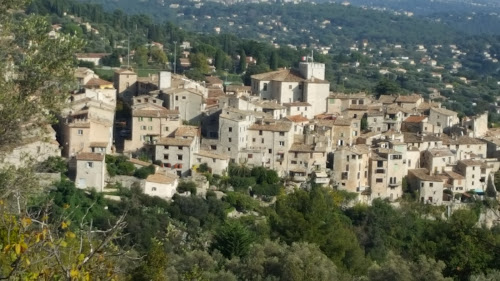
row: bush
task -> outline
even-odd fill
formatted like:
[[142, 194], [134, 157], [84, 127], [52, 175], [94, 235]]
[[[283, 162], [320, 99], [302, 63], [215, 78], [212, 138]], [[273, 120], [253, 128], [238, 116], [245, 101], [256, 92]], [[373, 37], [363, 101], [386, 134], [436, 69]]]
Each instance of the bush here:
[[185, 182], [180, 182], [177, 188], [177, 192], [182, 193], [186, 192], [190, 192], [191, 195], [196, 195], [197, 191], [197, 184], [192, 181], [183, 181]]
[[155, 173], [155, 167], [154, 165], [150, 165], [146, 167], [142, 167], [136, 170], [133, 174], [136, 177], [141, 179], [145, 179], [150, 175]]
[[211, 172], [210, 168], [209, 168], [207, 163], [204, 163], [200, 164], [200, 165], [197, 170], [200, 174], [201, 173]]
[[58, 157], [50, 156], [49, 158], [42, 162], [38, 164], [36, 170], [38, 171], [36, 172], [55, 173], [66, 173], [67, 169], [67, 165], [66, 160], [60, 157]]

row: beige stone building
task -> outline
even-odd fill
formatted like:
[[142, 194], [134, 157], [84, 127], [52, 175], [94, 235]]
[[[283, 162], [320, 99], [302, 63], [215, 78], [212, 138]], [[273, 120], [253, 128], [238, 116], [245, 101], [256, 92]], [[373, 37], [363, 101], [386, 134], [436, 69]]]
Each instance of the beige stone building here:
[[443, 198], [444, 185], [447, 179], [446, 177], [433, 175], [429, 175], [427, 169], [424, 168], [420, 169], [414, 169], [408, 171], [408, 181], [410, 186], [414, 191], [418, 191], [419, 202], [427, 204], [439, 205], [442, 204]]
[[75, 183], [77, 188], [84, 189], [90, 189], [94, 188], [97, 192], [102, 192], [107, 182], [105, 182], [107, 173], [106, 169], [105, 156], [102, 154], [85, 152], [81, 152], [76, 155], [76, 174]]
[[430, 110], [428, 123], [434, 126], [435, 133], [439, 133], [443, 132], [445, 133], [449, 132], [451, 128], [459, 123], [459, 119], [456, 112], [443, 108], [431, 108]]
[[333, 129], [332, 146], [349, 146], [355, 144], [357, 139], [360, 135], [361, 123], [360, 119], [342, 118], [336, 118], [333, 123]]
[[299, 70], [284, 69], [271, 72], [253, 75], [251, 77], [252, 80], [251, 85], [253, 94], [258, 96], [265, 100], [277, 100], [280, 104], [296, 102], [307, 102], [312, 105], [312, 116], [326, 112], [326, 101], [329, 94], [329, 82], [325, 80], [325, 65], [321, 63], [307, 62], [301, 62], [299, 65]]
[[427, 150], [422, 153], [422, 163], [423, 167], [427, 169], [430, 173], [434, 175], [443, 173], [446, 171], [452, 171], [452, 165], [456, 165], [456, 155], [446, 147], [441, 148], [435, 148]]
[[63, 111], [63, 115], [60, 122], [60, 126], [63, 150], [62, 153], [64, 157], [72, 157], [81, 152], [98, 152], [111, 153], [113, 145], [113, 127], [115, 108], [107, 103], [89, 98], [84, 98], [72, 102], [70, 106]]
[[194, 153], [195, 165], [200, 165], [206, 163], [209, 168], [213, 174], [222, 175], [226, 172], [229, 164], [229, 156], [222, 154], [214, 153], [213, 151], [205, 150], [200, 149], [198, 152]]
[[334, 93], [328, 97], [327, 106], [327, 113], [337, 114], [341, 114], [346, 110], [352, 105], [367, 105], [372, 103], [371, 99], [367, 97], [366, 93], [348, 94], [338, 93]]
[[412, 95], [402, 96], [398, 96], [395, 101], [396, 104], [401, 107], [408, 110], [413, 110], [418, 108], [424, 101], [423, 97], [421, 95], [415, 94], [410, 94]]
[[312, 135], [304, 135], [299, 137], [295, 137], [295, 141], [290, 148], [288, 153], [289, 155], [289, 160], [288, 169], [291, 177], [303, 177], [311, 175], [314, 172], [320, 172], [325, 170], [326, 168], [328, 152], [330, 152], [330, 140], [329, 138]]
[[356, 145], [349, 147], [343, 146], [338, 148], [334, 153], [333, 174], [334, 182], [339, 190], [344, 190], [358, 194], [358, 200], [369, 203], [370, 201], [369, 161], [371, 154], [370, 148], [365, 145]]
[[373, 152], [370, 158], [369, 173], [369, 182], [371, 194], [370, 200], [378, 198], [384, 199], [388, 199], [392, 201], [400, 198], [403, 194], [402, 187], [402, 182], [403, 178], [406, 174], [407, 168], [404, 162], [402, 153], [392, 149], [383, 148], [379, 148]]
[[152, 196], [157, 196], [161, 198], [169, 200], [173, 197], [176, 192], [176, 189], [178, 185], [178, 178], [174, 175], [167, 173], [154, 173], [156, 174], [149, 175], [146, 179], [143, 188], [143, 193]]
[[124, 151], [129, 152], [134, 152], [142, 148], [146, 144], [154, 144], [154, 142], [160, 138], [172, 135], [181, 124], [181, 120], [179, 116], [179, 112], [175, 110], [169, 110], [161, 106], [162, 100], [147, 96], [134, 97], [134, 103], [132, 107], [131, 134], [131, 139], [125, 141], [125, 147]]
[[136, 95], [137, 91], [137, 82], [138, 76], [134, 71], [127, 69], [119, 69], [114, 72], [114, 87], [117, 91], [117, 94], [125, 100], [130, 101], [132, 97]]
[[458, 173], [465, 177], [465, 182], [464, 187], [466, 191], [486, 191], [488, 178], [491, 171], [491, 168], [482, 161], [476, 160], [466, 159], [468, 160], [460, 160], [457, 162], [456, 169], [457, 173]]

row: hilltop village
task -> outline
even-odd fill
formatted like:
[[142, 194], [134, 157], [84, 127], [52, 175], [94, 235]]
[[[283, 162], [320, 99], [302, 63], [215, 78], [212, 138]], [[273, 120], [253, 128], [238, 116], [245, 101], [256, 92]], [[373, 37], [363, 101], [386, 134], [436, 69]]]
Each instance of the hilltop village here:
[[200, 168], [215, 175], [225, 175], [230, 165], [253, 167], [260, 166], [274, 170], [285, 180], [286, 186], [307, 188], [310, 182], [357, 194], [357, 201], [370, 204], [376, 198], [395, 201], [403, 197], [404, 193], [413, 192], [421, 203], [438, 205], [450, 202], [463, 202], [474, 196], [497, 195], [493, 175], [499, 170], [500, 130], [488, 129], [488, 114], [459, 118], [457, 112], [446, 109], [437, 102], [426, 101], [421, 95], [381, 95], [377, 97], [363, 93], [347, 94], [330, 92], [330, 82], [325, 80], [325, 67], [322, 63], [302, 61], [297, 69], [283, 69], [251, 76], [251, 86], [227, 85], [216, 76], [208, 76], [202, 83], [167, 71], [141, 78], [132, 69], [122, 68], [115, 69], [113, 82], [102, 80], [91, 69], [80, 67], [75, 72], [79, 87], [71, 94], [55, 128], [48, 126], [44, 133], [46, 138], [29, 138], [6, 156], [4, 162], [20, 166], [23, 156], [29, 155], [40, 163], [51, 156], [61, 156], [69, 159], [70, 171], [77, 187], [105, 192], [108, 184], [118, 181], [127, 186], [127, 180], [110, 171], [108, 158], [122, 155], [138, 169], [155, 166], [140, 182], [144, 193], [170, 199], [176, 192], [179, 182], [185, 179], [201, 182], [198, 186], [208, 187], [200, 175]]

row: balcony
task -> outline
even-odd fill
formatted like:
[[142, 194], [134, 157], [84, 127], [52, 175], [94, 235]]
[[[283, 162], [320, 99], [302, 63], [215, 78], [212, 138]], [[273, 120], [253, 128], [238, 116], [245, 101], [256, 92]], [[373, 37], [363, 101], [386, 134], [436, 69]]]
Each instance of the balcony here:
[[394, 188], [402, 185], [402, 183], [400, 182], [389, 182], [388, 186], [391, 188]]

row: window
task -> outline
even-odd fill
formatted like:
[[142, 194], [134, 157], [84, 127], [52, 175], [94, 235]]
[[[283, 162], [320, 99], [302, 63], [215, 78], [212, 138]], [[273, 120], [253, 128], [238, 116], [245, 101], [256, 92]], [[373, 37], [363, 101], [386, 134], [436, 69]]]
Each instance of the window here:
[[141, 130], [146, 130], [147, 128], [147, 126], [141, 126]]
[[228, 130], [230, 132], [232, 132], [232, 127], [229, 127]]
[[429, 183], [429, 187], [433, 187], [433, 183]]
[[227, 151], [230, 152], [231, 150], [230, 146], [229, 148], [228, 146]]
[[248, 154], [248, 159], [252, 159], [253, 158], [253, 154]]
[[285, 132], [281, 132], [280, 131], [279, 136], [285, 136]]
[[166, 168], [171, 168], [171, 164], [170, 163], [166, 163], [164, 164]]
[[262, 138], [261, 141], [261, 143], [264, 143], [264, 138]]
[[297, 164], [297, 161], [292, 160], [291, 163], [292, 164]]
[[186, 96], [182, 96], [182, 99], [185, 100], [186, 98]]
[[177, 159], [179, 160], [183, 160], [183, 155], [179, 154], [178, 156], [177, 154]]
[[377, 166], [378, 168], [382, 168], [383, 166], [383, 161], [377, 161]]
[[279, 144], [279, 146], [284, 146], [285, 144], [285, 142], [284, 141], [280, 141]]
[[83, 135], [83, 130], [79, 129], [77, 132], [78, 135]]
[[93, 162], [87, 162], [87, 166], [86, 164], [87, 168], [93, 168]]
[[178, 150], [182, 150], [184, 148], [182, 146], [178, 146]]
[[383, 179], [381, 178], [376, 178], [376, 183], [382, 183], [383, 181]]
[[270, 153], [272, 153], [272, 149], [268, 149], [268, 153], [272, 154]]
[[168, 160], [169, 159], [169, 155], [168, 154], [164, 154], [164, 160]]
[[289, 85], [289, 89], [292, 89], [292, 85]]
[[157, 191], [157, 188], [156, 187], [152, 187], [151, 191]]
[[232, 142], [232, 138], [228, 138], [228, 142]]
[[175, 96], [175, 100], [178, 101], [179, 100], [179, 96]]
[[152, 130], [154, 128], [152, 126], [148, 126], [148, 130]]
[[256, 138], [252, 138], [252, 142], [256, 142]]
[[259, 135], [263, 135], [263, 131], [261, 130], [259, 130]]
[[165, 147], [164, 145], [164, 149], [167, 149], [168, 151], [169, 147], [167, 144]]
[[267, 91], [268, 84], [266, 83], [264, 83], [263, 86], [263, 91]]

